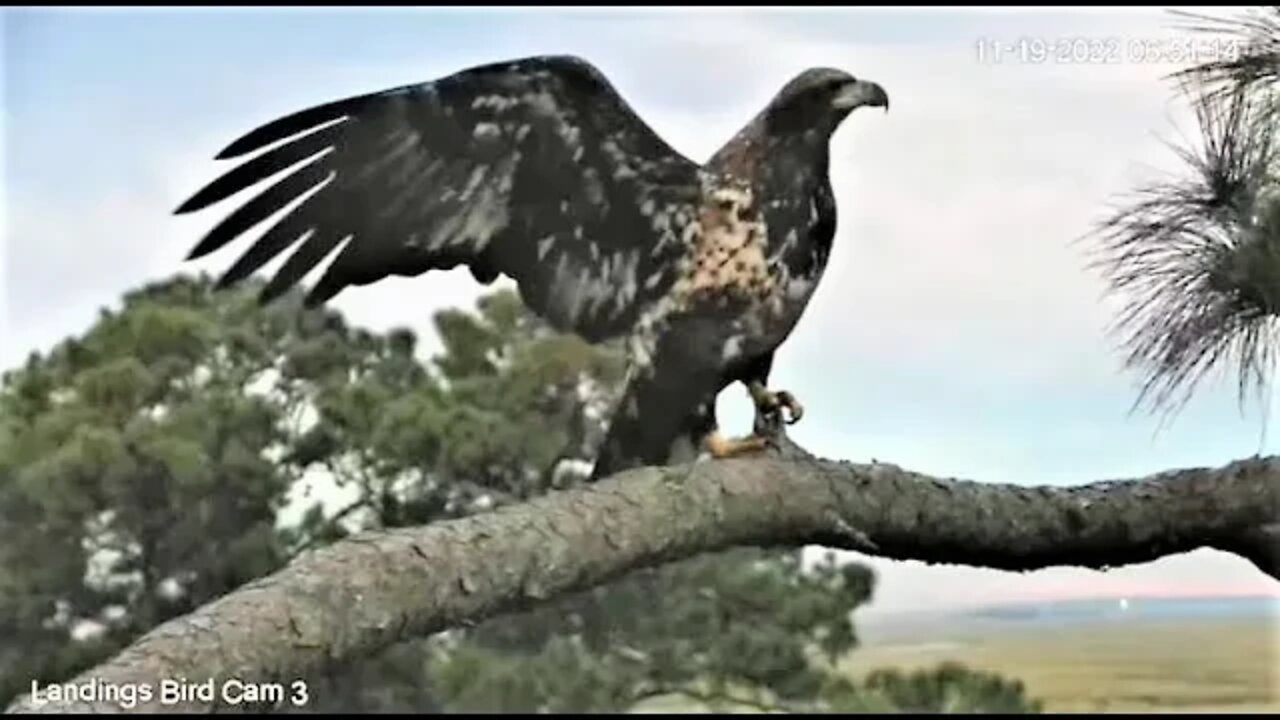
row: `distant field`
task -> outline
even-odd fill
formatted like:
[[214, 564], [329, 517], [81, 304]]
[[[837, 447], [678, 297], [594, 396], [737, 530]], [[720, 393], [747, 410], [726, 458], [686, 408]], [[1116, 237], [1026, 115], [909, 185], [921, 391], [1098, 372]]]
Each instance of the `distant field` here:
[[[863, 644], [838, 665], [840, 670], [859, 680], [872, 669], [929, 667], [950, 660], [1022, 680], [1031, 696], [1041, 699], [1049, 712], [1093, 711], [1185, 713], [1247, 713], [1280, 712], [1280, 617], [1273, 599], [1226, 607], [1219, 601], [1145, 600], [1120, 613], [1112, 600], [1101, 602], [1110, 612], [1085, 604], [1064, 603], [1048, 606], [1049, 613], [1037, 615], [1033, 606], [1022, 606], [1002, 615], [948, 614], [911, 614], [867, 622], [854, 618]], [[684, 697], [654, 698], [634, 708], [633, 712], [706, 712], [706, 708]], [[1271, 603], [1270, 612], [1259, 612], [1260, 605]]]
[[1262, 617], [1111, 620], [1055, 624], [994, 622], [977, 619], [959, 626], [953, 621], [880, 634], [870, 633], [866, 644], [840, 665], [857, 678], [878, 667], [914, 668], [951, 660], [1023, 679], [1030, 694], [1045, 701], [1047, 711], [1280, 712], [1280, 637], [1275, 618]]

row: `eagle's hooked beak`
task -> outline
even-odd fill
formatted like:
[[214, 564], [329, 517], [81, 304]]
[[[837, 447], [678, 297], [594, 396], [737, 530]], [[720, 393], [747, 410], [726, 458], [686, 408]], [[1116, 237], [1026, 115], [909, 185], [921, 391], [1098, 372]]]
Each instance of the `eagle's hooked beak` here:
[[889, 106], [889, 99], [887, 94], [881, 86], [871, 81], [859, 80], [845, 85], [835, 96], [832, 103], [835, 108], [851, 110], [864, 106], [883, 107], [887, 113]]

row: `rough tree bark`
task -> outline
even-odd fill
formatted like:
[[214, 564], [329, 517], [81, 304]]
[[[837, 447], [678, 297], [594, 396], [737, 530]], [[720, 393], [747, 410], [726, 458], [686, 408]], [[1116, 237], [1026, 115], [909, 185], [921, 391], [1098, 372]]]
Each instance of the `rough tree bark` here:
[[[445, 630], [605, 582], [639, 568], [734, 546], [822, 545], [886, 557], [1019, 570], [1068, 565], [1099, 568], [1141, 562], [1206, 546], [1245, 556], [1273, 578], [1280, 578], [1280, 457], [1245, 459], [1220, 468], [1179, 470], [1134, 480], [1102, 482], [1076, 487], [1030, 487], [934, 478], [886, 464], [857, 464], [816, 459], [785, 440], [777, 456], [628, 471], [591, 486], [560, 492], [477, 516], [410, 529], [365, 533], [298, 557], [285, 568], [153, 630], [112, 659], [70, 681], [79, 686], [96, 681], [95, 696], [87, 701], [50, 701], [47, 687], [17, 699], [9, 712], [121, 711], [104, 689], [147, 688], [132, 711], [215, 710], [244, 684], [278, 683], [286, 706], [296, 697], [294, 683], [327, 665], [369, 655], [403, 638]], [[213, 704], [194, 697], [166, 703], [162, 681], [206, 682], [216, 691]]]

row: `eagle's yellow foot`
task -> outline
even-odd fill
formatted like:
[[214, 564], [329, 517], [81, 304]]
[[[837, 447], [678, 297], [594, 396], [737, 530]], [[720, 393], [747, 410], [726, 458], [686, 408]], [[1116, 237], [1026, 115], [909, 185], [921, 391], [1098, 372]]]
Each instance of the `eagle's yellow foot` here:
[[704, 438], [704, 445], [712, 457], [719, 459], [735, 457], [765, 451], [770, 445], [770, 441], [766, 438], [756, 435], [751, 435], [739, 438], [727, 438], [718, 431], [713, 431]]
[[789, 425], [797, 423], [803, 415], [804, 411], [803, 407], [793, 395], [785, 390], [776, 392], [768, 390], [761, 382], [751, 382], [747, 387], [758, 412], [766, 415], [776, 413], [785, 408], [787, 412], [783, 417], [784, 422]]

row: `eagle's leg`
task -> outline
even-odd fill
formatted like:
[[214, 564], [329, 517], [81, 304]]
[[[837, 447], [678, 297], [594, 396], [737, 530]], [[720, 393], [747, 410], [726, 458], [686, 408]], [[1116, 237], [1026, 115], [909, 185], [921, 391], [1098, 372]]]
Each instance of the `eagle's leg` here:
[[748, 390], [758, 413], [766, 415], [773, 415], [785, 409], [788, 415], [783, 418], [787, 425], [794, 424], [800, 420], [804, 412], [803, 407], [793, 395], [785, 390], [769, 391], [761, 380], [753, 380], [747, 383]]
[[758, 435], [754, 435], [738, 438], [728, 438], [721, 434], [718, 429], [710, 432], [703, 438], [703, 444], [712, 457], [720, 459], [734, 457], [761, 452], [767, 449], [770, 445], [769, 439]]

